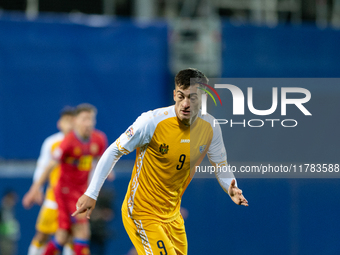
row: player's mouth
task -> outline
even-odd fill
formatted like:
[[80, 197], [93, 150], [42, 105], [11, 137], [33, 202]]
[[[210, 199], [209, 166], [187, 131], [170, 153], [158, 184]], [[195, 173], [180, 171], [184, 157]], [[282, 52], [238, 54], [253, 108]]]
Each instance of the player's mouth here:
[[190, 110], [181, 110], [181, 113], [184, 115], [189, 116], [190, 114]]

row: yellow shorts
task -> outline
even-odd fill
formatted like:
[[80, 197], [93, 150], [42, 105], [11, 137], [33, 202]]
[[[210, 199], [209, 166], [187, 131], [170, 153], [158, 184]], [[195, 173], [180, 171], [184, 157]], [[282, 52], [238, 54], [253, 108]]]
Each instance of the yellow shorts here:
[[47, 207], [43, 205], [40, 210], [38, 218], [36, 224], [36, 230], [45, 234], [52, 235], [57, 231], [58, 227], [58, 210]]
[[187, 255], [187, 239], [184, 224], [184, 220], [180, 214], [174, 221], [168, 223], [162, 222], [155, 220], [134, 220], [128, 217], [127, 213], [122, 213], [123, 223], [126, 230], [131, 240], [137, 251], [138, 255]]

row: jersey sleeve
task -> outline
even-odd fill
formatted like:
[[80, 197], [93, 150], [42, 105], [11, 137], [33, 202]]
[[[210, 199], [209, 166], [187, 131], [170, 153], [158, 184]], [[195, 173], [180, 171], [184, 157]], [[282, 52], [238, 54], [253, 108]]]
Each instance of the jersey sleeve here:
[[227, 156], [224, 144], [221, 130], [219, 125], [215, 125], [215, 127], [213, 127], [213, 134], [212, 141], [207, 153], [209, 160], [214, 163], [218, 165], [225, 164], [227, 164]]
[[152, 131], [152, 125], [150, 122], [149, 113], [144, 113], [113, 143], [107, 148], [102, 156], [98, 162], [96, 168], [89, 186], [86, 191], [85, 194], [93, 199], [97, 199], [101, 188], [105, 180], [109, 174], [112, 170], [116, 163], [122, 155], [127, 154], [133, 151], [133, 150], [146, 144], [151, 140], [152, 134], [150, 134]]
[[154, 129], [152, 127], [152, 122], [150, 118], [152, 115], [151, 116], [149, 112], [145, 113], [144, 113], [139, 117], [137, 119], [115, 142], [118, 148], [123, 154], [127, 154], [133, 151], [137, 148], [149, 143], [152, 137]]
[[69, 136], [66, 136], [62, 141], [59, 146], [59, 147], [54, 150], [52, 154], [52, 158], [57, 161], [62, 161], [70, 151], [71, 147], [70, 145], [71, 145]]
[[38, 181], [44, 171], [52, 158], [52, 144], [50, 140], [46, 139], [45, 140], [42, 145], [39, 157], [37, 161], [36, 169], [35, 169], [33, 177], [33, 182], [34, 182]]
[[[215, 172], [215, 175], [219, 183], [223, 189], [224, 191], [228, 193], [228, 190], [232, 180], [236, 179], [232, 171], [228, 171], [227, 162], [227, 155], [223, 140], [221, 129], [219, 125], [215, 125], [214, 127], [213, 125], [213, 136], [212, 141], [207, 153], [209, 159], [211, 163], [213, 163], [217, 168]], [[237, 182], [236, 181], [236, 186], [237, 186]]]

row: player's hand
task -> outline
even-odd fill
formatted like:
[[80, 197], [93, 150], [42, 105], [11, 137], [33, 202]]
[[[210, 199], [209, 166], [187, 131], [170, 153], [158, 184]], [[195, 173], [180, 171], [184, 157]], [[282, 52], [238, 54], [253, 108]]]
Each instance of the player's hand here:
[[241, 190], [236, 186], [236, 182], [234, 178], [229, 186], [228, 193], [231, 198], [236, 204], [241, 205], [248, 206], [248, 202], [243, 195]]
[[72, 215], [73, 217], [81, 213], [82, 213], [86, 212], [86, 216], [89, 220], [92, 212], [95, 207], [97, 201], [89, 197], [84, 194], [78, 200], [76, 204], [76, 210]]
[[43, 201], [43, 194], [40, 188], [34, 185], [30, 187], [30, 189], [24, 196], [22, 200], [22, 203], [25, 209], [30, 209], [33, 205], [35, 203], [39, 205], [41, 205]]

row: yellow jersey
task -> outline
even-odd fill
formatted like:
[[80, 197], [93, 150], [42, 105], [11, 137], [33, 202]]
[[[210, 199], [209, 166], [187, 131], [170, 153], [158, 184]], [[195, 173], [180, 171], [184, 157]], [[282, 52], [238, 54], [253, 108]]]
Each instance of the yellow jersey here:
[[191, 126], [186, 126], [177, 118], [174, 106], [171, 106], [144, 113], [114, 142], [121, 154], [126, 154], [131, 152], [136, 149], [136, 159], [131, 178], [122, 208], [122, 213], [128, 213], [129, 217], [136, 219], [158, 219], [162, 221], [172, 221], [179, 215], [180, 211], [181, 198], [192, 177], [190, 173], [202, 161], [207, 153], [210, 161], [219, 165], [226, 164], [226, 153], [219, 125], [214, 126], [214, 119], [210, 114], [202, 116], [200, 112], [197, 118]]

